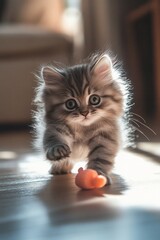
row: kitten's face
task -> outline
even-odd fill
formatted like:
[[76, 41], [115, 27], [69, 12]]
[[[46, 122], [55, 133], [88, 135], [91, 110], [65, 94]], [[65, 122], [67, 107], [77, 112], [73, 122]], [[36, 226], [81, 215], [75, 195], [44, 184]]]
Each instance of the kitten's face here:
[[81, 125], [86, 125], [84, 126], [90, 125], [98, 120], [103, 117], [103, 113], [102, 102], [103, 100], [101, 96], [97, 94], [89, 94], [88, 92], [89, 86], [87, 90], [86, 88], [87, 93], [80, 97], [74, 98], [68, 98], [64, 105], [64, 108], [67, 113], [66, 120], [72, 124], [77, 123]]
[[119, 116], [122, 112], [122, 94], [117, 83], [113, 80], [112, 71], [112, 66], [110, 60], [106, 55], [95, 65], [95, 67], [89, 71], [86, 65], [82, 65], [71, 68], [64, 72], [58, 73], [58, 72], [48, 68], [48, 71], [44, 74], [44, 78], [47, 86], [44, 93], [44, 99], [47, 113], [50, 120], [54, 119], [66, 121], [71, 125], [77, 124], [85, 126], [100, 122], [101, 120], [114, 119]]
[[101, 120], [108, 119], [109, 119], [118, 115], [121, 108], [118, 103], [113, 100], [108, 94], [111, 93], [107, 88], [102, 91], [98, 91], [90, 90], [89, 92], [89, 86], [87, 90], [86, 88], [86, 92], [83, 96], [79, 97], [78, 96], [74, 98], [72, 97], [68, 98], [62, 106], [63, 109], [61, 113], [63, 114], [63, 110], [65, 112], [64, 114], [67, 121], [72, 124], [77, 123], [81, 125], [87, 126], [97, 122]]

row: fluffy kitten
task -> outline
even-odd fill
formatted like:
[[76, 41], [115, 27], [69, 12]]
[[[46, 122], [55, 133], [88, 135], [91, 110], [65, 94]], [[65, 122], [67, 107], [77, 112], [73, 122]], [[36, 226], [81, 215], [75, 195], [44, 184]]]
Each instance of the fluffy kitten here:
[[115, 157], [119, 149], [122, 140], [121, 135], [122, 131], [121, 126], [121, 118], [126, 114], [127, 106], [126, 102], [127, 98], [127, 90], [126, 85], [120, 74], [114, 66], [109, 55], [105, 54], [98, 54], [89, 59], [89, 62], [66, 68], [56, 68], [52, 66], [46, 66], [41, 69], [41, 83], [37, 91], [36, 102], [39, 107], [37, 117], [37, 131], [42, 133], [38, 138], [43, 141], [43, 148], [47, 159], [54, 161], [51, 172], [54, 174], [69, 173], [76, 161], [80, 159], [87, 159], [87, 168], [95, 169], [99, 174], [103, 174], [109, 179], [109, 174], [113, 166]]

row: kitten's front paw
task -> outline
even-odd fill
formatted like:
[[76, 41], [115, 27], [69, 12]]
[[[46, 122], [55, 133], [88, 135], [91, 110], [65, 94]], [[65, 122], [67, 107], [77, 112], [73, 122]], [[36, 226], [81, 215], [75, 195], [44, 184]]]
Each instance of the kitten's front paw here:
[[69, 145], [63, 144], [58, 144], [52, 147], [53, 148], [48, 149], [47, 154], [47, 159], [52, 160], [56, 160], [54, 161], [58, 160], [68, 157], [69, 157], [69, 156], [71, 152], [69, 147], [67, 146]]

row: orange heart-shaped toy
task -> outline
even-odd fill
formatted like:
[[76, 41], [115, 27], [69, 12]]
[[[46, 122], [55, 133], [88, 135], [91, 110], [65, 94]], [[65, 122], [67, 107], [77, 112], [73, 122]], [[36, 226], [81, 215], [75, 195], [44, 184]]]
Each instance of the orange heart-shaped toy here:
[[100, 188], [106, 185], [107, 181], [107, 179], [102, 175], [98, 175], [98, 174], [95, 170], [89, 169], [83, 170], [83, 168], [79, 168], [78, 173], [76, 176], [75, 180], [75, 184], [80, 188], [85, 189], [89, 189]]

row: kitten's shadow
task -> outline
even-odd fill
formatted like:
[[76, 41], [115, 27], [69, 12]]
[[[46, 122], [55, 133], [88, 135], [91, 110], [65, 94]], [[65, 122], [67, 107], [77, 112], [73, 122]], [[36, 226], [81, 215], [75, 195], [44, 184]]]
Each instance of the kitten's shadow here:
[[124, 180], [120, 175], [116, 174], [111, 174], [112, 184], [99, 189], [87, 190], [79, 190], [77, 194], [79, 202], [81, 200], [83, 200], [88, 198], [99, 197], [103, 197], [107, 195], [122, 195], [124, 191], [128, 189], [129, 188], [125, 181]]
[[112, 176], [113, 184], [100, 189], [86, 190], [81, 190], [76, 186], [74, 180], [76, 175], [71, 174], [65, 175], [53, 176], [39, 194], [39, 197], [45, 206], [47, 210], [48, 216], [52, 225], [73, 222], [81, 222], [86, 220], [101, 219], [108, 217], [115, 217], [115, 213], [117, 216], [117, 211], [115, 211], [115, 207], [112, 206], [110, 202], [108, 202], [107, 195], [121, 195], [124, 191], [128, 189], [128, 188], [123, 179], [118, 175], [113, 174]]

